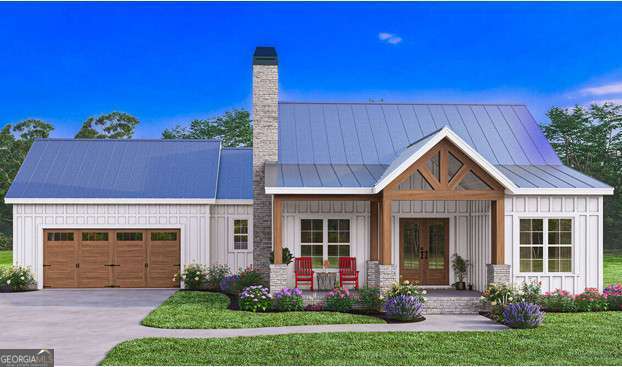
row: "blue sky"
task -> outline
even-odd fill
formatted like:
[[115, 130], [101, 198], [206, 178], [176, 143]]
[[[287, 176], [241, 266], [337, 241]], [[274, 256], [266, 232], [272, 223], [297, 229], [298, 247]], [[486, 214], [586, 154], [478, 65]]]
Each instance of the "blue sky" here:
[[119, 110], [133, 114], [142, 121], [135, 137], [158, 138], [164, 128], [214, 115], [235, 107], [250, 108], [252, 51], [256, 45], [275, 45], [280, 57], [281, 100], [365, 101], [370, 100], [432, 102], [514, 102], [527, 104], [539, 121], [547, 121], [543, 113], [552, 106], [569, 106], [607, 100], [622, 102], [622, 4], [610, 3], [314, 3], [0, 3], [0, 123], [14, 123], [26, 118], [42, 118], [56, 125], [55, 137], [72, 137], [88, 116]]

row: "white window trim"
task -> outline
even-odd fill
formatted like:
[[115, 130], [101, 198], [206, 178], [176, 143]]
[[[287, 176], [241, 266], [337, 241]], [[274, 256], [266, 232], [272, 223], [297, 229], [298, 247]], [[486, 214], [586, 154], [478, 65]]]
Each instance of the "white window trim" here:
[[[296, 257], [302, 256], [301, 253], [301, 247], [303, 244], [301, 240], [301, 220], [316, 220], [321, 219], [323, 222], [322, 233], [323, 231], [323, 240], [322, 244], [323, 252], [323, 261], [328, 260], [328, 228], [327, 221], [330, 219], [346, 219], [350, 221], [350, 256], [353, 256], [353, 232], [354, 218], [350, 215], [339, 214], [331, 215], [322, 214], [324, 215], [302, 215], [297, 218], [295, 240], [296, 238]], [[330, 272], [338, 272], [338, 267], [333, 268], [313, 267], [314, 271], [318, 271], [318, 270]], [[344, 245], [340, 243], [335, 243], [335, 245]], [[309, 243], [309, 245], [313, 245], [313, 243]]]
[[[514, 235], [518, 251], [514, 265], [517, 269], [516, 274], [522, 276], [531, 276], [535, 277], [542, 276], [576, 276], [576, 268], [577, 270], [575, 251], [576, 236], [577, 236], [575, 217], [566, 215], [550, 215], [546, 216], [532, 215], [522, 215], [517, 217], [516, 229]], [[565, 247], [571, 247], [571, 272], [550, 272], [548, 268], [548, 250], [549, 246], [548, 239], [548, 219], [571, 219], [571, 244]], [[520, 219], [539, 219], [543, 220], [543, 272], [520, 272], [520, 247], [531, 247], [528, 245], [522, 246], [520, 242]]]
[[[229, 217], [228, 230], [228, 242], [229, 252], [240, 253], [247, 253], [253, 251], [253, 231], [252, 216], [248, 215], [237, 215]], [[234, 220], [247, 220], [248, 224], [248, 244], [247, 249], [235, 249], [234, 244]]]

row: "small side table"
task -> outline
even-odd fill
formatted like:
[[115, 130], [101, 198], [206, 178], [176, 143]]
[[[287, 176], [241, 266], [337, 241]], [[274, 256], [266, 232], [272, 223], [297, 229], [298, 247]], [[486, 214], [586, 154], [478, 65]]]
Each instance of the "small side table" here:
[[316, 272], [316, 274], [318, 285], [318, 289], [321, 290], [332, 290], [335, 286], [337, 279], [337, 274], [334, 272], [323, 271], [321, 272]]

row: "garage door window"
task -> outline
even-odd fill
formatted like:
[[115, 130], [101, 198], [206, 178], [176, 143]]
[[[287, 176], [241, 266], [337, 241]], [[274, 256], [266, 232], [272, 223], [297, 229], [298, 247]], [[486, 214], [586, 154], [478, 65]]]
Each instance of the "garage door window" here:
[[108, 232], [83, 232], [82, 235], [82, 241], [108, 241], [109, 237], [109, 236]]
[[74, 233], [70, 232], [48, 232], [48, 241], [74, 241]]
[[118, 241], [142, 241], [143, 239], [143, 233], [141, 232], [118, 232], [116, 237]]
[[151, 240], [154, 241], [176, 241], [177, 239], [177, 233], [175, 232], [152, 232], [151, 235]]

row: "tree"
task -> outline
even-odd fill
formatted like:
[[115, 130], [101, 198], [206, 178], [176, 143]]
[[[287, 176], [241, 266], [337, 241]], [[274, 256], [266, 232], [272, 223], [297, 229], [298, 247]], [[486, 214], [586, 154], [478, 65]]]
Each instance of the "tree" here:
[[226, 112], [221, 116], [204, 120], [197, 119], [192, 121], [189, 126], [177, 126], [171, 129], [165, 129], [162, 134], [163, 139], [220, 139], [225, 147], [233, 147], [252, 146], [252, 129], [249, 111], [235, 109], [231, 111]]
[[2, 203], [0, 203], [0, 232], [9, 235], [12, 229], [12, 209], [10, 205], [4, 204], [4, 198], [35, 138], [47, 138], [54, 129], [52, 125], [40, 120], [32, 119], [27, 119], [15, 125], [6, 124], [0, 131], [0, 195], [2, 198]]
[[133, 136], [135, 127], [139, 124], [139, 120], [133, 116], [126, 113], [116, 111], [96, 117], [89, 117], [84, 123], [82, 127], [76, 135], [75, 138], [91, 139], [129, 139]]
[[593, 104], [588, 108], [579, 106], [569, 109], [554, 107], [547, 114], [551, 121], [549, 125], [542, 125], [542, 129], [563, 163], [584, 173], [609, 184], [615, 188], [614, 196], [604, 196], [604, 242], [606, 247], [622, 247], [622, 219], [622, 106], [610, 103], [599, 105]]

